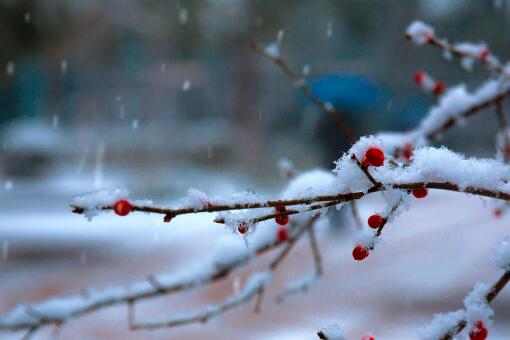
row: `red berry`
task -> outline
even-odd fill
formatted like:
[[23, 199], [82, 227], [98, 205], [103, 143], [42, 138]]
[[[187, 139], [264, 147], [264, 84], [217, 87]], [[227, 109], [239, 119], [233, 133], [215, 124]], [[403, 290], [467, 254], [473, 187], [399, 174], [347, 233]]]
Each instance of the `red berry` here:
[[442, 94], [444, 92], [445, 88], [445, 87], [444, 83], [438, 81], [434, 84], [432, 92], [433, 90], [434, 95], [438, 96]]
[[123, 199], [118, 201], [114, 204], [113, 208], [116, 214], [120, 216], [125, 216], [129, 214], [132, 210], [132, 207], [129, 201]]
[[402, 151], [402, 157], [407, 160], [409, 160], [412, 158], [413, 154], [413, 150], [414, 148], [412, 143], [406, 143]]
[[497, 208], [495, 209], [494, 209], [493, 213], [495, 217], [501, 217], [502, 213], [502, 210]]
[[374, 229], [378, 229], [383, 224], [384, 220], [384, 219], [381, 215], [377, 214], [373, 214], [375, 215], [371, 215], [368, 219], [368, 226]]
[[412, 190], [412, 193], [415, 198], [420, 199], [426, 197], [428, 193], [428, 190], [425, 188], [417, 188]]
[[482, 61], [486, 61], [490, 55], [490, 50], [486, 49], [485, 49], [481, 51], [479, 56]]
[[245, 234], [248, 230], [248, 226], [244, 223], [240, 223], [242, 224], [239, 224], [237, 228], [239, 233], [241, 234]]
[[286, 211], [286, 206], [276, 206], [275, 208], [276, 212], [281, 213], [285, 211]]
[[413, 80], [417, 85], [421, 86], [423, 83], [425, 76], [425, 72], [423, 71], [418, 71], [414, 74], [413, 79]]
[[360, 244], [357, 244], [353, 250], [352, 255], [355, 260], [360, 261], [366, 258], [369, 254], [369, 249], [366, 247]]
[[288, 215], [278, 215], [280, 216], [276, 216], [275, 219], [276, 223], [283, 226], [284, 225], [286, 225], [288, 223], [289, 219]]
[[474, 326], [470, 333], [469, 334], [470, 340], [486, 340], [486, 339], [488, 335], [488, 331], [484, 324], [485, 323], [481, 320], [477, 320], [479, 321], [476, 321]]
[[370, 147], [366, 152], [364, 157], [363, 164], [366, 166], [373, 166], [378, 167], [383, 165], [384, 161], [384, 153], [380, 148], [376, 147]]
[[280, 226], [277, 231], [277, 238], [279, 242], [283, 242], [287, 240], [289, 235], [288, 230], [286, 227], [282, 226]]
[[361, 340], [375, 340], [375, 337], [371, 335], [366, 335], [362, 336]]
[[163, 219], [163, 220], [165, 223], [169, 223], [172, 219], [174, 216], [171, 214], [166, 214]]

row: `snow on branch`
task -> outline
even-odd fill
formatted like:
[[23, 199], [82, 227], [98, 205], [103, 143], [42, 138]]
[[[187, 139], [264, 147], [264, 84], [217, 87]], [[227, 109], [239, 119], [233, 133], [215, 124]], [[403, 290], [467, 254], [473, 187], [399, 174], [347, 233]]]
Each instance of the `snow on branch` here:
[[[256, 295], [260, 293], [271, 278], [271, 272], [268, 271], [264, 272], [259, 272], [252, 274], [242, 291], [226, 299], [223, 303], [216, 305], [207, 305], [204, 310], [188, 315], [178, 316], [162, 321], [134, 322], [134, 311], [131, 311], [131, 315], [129, 324], [129, 328], [133, 330], [146, 329], [166, 328], [179, 326], [191, 323], [204, 322], [211, 318], [249, 301]], [[134, 308], [131, 303], [128, 307]]]
[[425, 71], [417, 71], [413, 77], [414, 82], [425, 92], [434, 94], [436, 96], [440, 96], [445, 90], [445, 86], [443, 82], [437, 81]]
[[329, 340], [347, 340], [342, 330], [338, 324], [335, 323], [328, 326], [322, 328], [316, 335], [320, 338], [318, 339]]
[[[312, 229], [317, 220], [318, 216], [294, 228], [287, 240], [280, 239], [275, 236], [274, 225], [268, 225], [250, 240], [250, 248], [246, 247], [243, 242], [226, 241], [218, 245], [212, 256], [205, 259], [178, 272], [168, 274], [150, 275], [144, 280], [133, 283], [126, 287], [120, 286], [107, 288], [102, 290], [86, 289], [81, 294], [64, 297], [54, 298], [36, 303], [18, 305], [8, 313], [0, 318], [0, 329], [7, 330], [26, 330], [31, 333], [43, 326], [54, 324], [60, 325], [73, 318], [111, 306], [121, 304], [127, 304], [129, 308], [128, 320], [131, 328], [135, 329], [169, 327], [207, 320], [212, 317], [248, 301], [268, 283], [270, 278], [268, 274], [276, 269], [279, 264], [307, 229]], [[203, 311], [189, 315], [177, 317], [160, 322], [134, 323], [134, 308], [136, 302], [158, 296], [165, 295], [187, 290], [220, 280], [226, 277], [234, 270], [247, 262], [254, 256], [260, 255], [285, 244], [282, 251], [269, 266], [268, 271], [254, 274], [243, 290], [238, 294], [230, 297], [224, 302], [218, 305], [208, 307]]]
[[[445, 148], [426, 147], [415, 150], [412, 162], [405, 165], [382, 153], [383, 141], [375, 137], [363, 137], [345, 154], [338, 160], [332, 174], [317, 170], [301, 174], [290, 182], [281, 199], [269, 200], [234, 194], [238, 201], [231, 197], [209, 199], [200, 207], [194, 204], [190, 207], [168, 208], [130, 203], [131, 210], [175, 216], [188, 213], [227, 211], [238, 211], [235, 223], [243, 222], [250, 223], [257, 218], [297, 215], [290, 221], [301, 225], [319, 212], [326, 212], [326, 207], [361, 198], [372, 193], [402, 191], [407, 196], [414, 191], [427, 188], [463, 192], [510, 201], [510, 167], [497, 160], [466, 158]], [[260, 254], [286, 241], [277, 239], [274, 228], [269, 232], [254, 233], [248, 250], [242, 243], [222, 245], [209, 260], [171, 275], [157, 275], [126, 288], [116, 287], [99, 291], [89, 290], [87, 294], [49, 300], [30, 305], [20, 305], [0, 319], [0, 329], [25, 329], [38, 325], [63, 322], [70, 318], [111, 305], [130, 302], [192, 288], [198, 285], [223, 278], [235, 268], [248, 260], [254, 254]], [[72, 209], [87, 215], [88, 211], [117, 210], [116, 195], [98, 195], [74, 200]], [[389, 205], [395, 204], [394, 194], [386, 198]], [[87, 202], [86, 206], [77, 206], [78, 202]], [[230, 225], [233, 231], [237, 231], [237, 225]]]
[[[145, 279], [125, 287], [113, 287], [100, 290], [88, 289], [79, 294], [66, 297], [54, 298], [36, 303], [18, 305], [0, 319], [0, 330], [27, 330], [27, 337], [42, 327], [51, 324], [60, 325], [72, 318], [113, 305], [124, 304], [128, 306], [128, 322], [131, 329], [148, 329], [175, 326], [195, 322], [202, 322], [258, 297], [256, 310], [260, 307], [263, 292], [273, 273], [304, 233], [308, 231], [314, 264], [311, 274], [288, 285], [287, 290], [278, 296], [281, 299], [309, 288], [323, 272], [317, 241], [312, 226], [332, 207], [340, 208], [347, 202], [353, 203], [371, 194], [381, 193], [386, 205], [384, 211], [371, 215], [367, 222], [371, 230], [361, 236], [353, 251], [354, 260], [364, 260], [374, 248], [385, 227], [408, 208], [414, 198], [420, 199], [426, 197], [429, 189], [453, 191], [510, 201], [510, 166], [498, 160], [469, 158], [444, 148], [433, 148], [425, 145], [462, 120], [495, 105], [503, 134], [507, 129], [501, 109], [502, 101], [510, 95], [510, 83], [506, 76], [508, 67], [502, 66], [484, 44], [450, 44], [444, 39], [437, 38], [432, 27], [421, 22], [413, 22], [405, 35], [418, 45], [430, 44], [442, 48], [446, 54], [461, 57], [465, 66], [477, 59], [500, 76], [490, 80], [471, 93], [462, 84], [446, 90], [431, 78], [423, 74], [418, 77], [420, 86], [441, 95], [437, 105], [432, 108], [416, 129], [403, 133], [380, 133], [374, 136], [362, 137], [357, 141], [354, 133], [337, 109], [315, 96], [302, 77], [290, 67], [280, 54], [281, 33], [276, 43], [267, 47], [255, 42], [251, 46], [263, 56], [274, 62], [317, 107], [332, 117], [348, 141], [352, 144], [351, 148], [338, 159], [332, 172], [313, 170], [292, 176], [287, 188], [278, 198], [268, 198], [249, 192], [236, 193], [230, 196], [211, 197], [197, 189], [191, 189], [176, 207], [160, 207], [147, 200], [129, 200], [127, 190], [100, 191], [75, 198], [71, 204], [73, 212], [84, 215], [89, 220], [100, 213], [115, 212], [119, 217], [135, 212], [161, 214], [165, 223], [181, 215], [207, 212], [217, 214], [215, 222], [224, 224], [234, 233], [250, 241], [248, 249], [243, 242], [228, 242], [220, 244], [212, 256], [208, 257], [192, 266], [171, 274], [150, 275]], [[191, 314], [158, 321], [135, 321], [135, 303], [152, 297], [184, 291], [225, 278], [234, 270], [254, 257], [280, 247], [281, 250], [266, 270], [252, 274], [242, 291], [227, 298], [222, 302]], [[464, 301], [465, 309], [435, 316], [431, 324], [423, 329], [421, 334], [424, 339], [450, 339], [465, 330], [475, 334], [485, 334], [493, 313], [488, 305], [510, 280], [510, 243], [507, 238], [493, 253], [494, 264], [506, 271], [494, 285], [478, 284]], [[337, 325], [322, 329], [318, 334], [322, 339], [344, 339]]]
[[434, 315], [432, 322], [419, 330], [418, 334], [422, 340], [450, 340], [467, 329], [471, 339], [484, 339], [488, 336], [488, 331], [487, 327], [491, 325], [494, 312], [489, 306], [492, 301], [506, 285], [510, 280], [510, 272], [506, 271], [502, 275], [492, 286], [484, 283], [477, 284], [464, 300], [465, 309], [447, 313]]
[[497, 296], [510, 280], [510, 243], [509, 238], [505, 238], [494, 250], [492, 256], [493, 261], [496, 266], [505, 271], [496, 282], [491, 285], [484, 283], [477, 284], [464, 300], [464, 309], [443, 314], [435, 314], [431, 323], [421, 328], [418, 332], [418, 334], [422, 340], [451, 340], [466, 329], [471, 339], [484, 339], [488, 336], [488, 331], [487, 327], [491, 325], [494, 312], [489, 305]]
[[[318, 170], [302, 174], [290, 182], [289, 187], [281, 199], [266, 199], [238, 196], [238, 200], [228, 197], [219, 197], [209, 200], [201, 206], [193, 206], [172, 208], [130, 203], [131, 211], [137, 211], [175, 216], [192, 213], [211, 212], [226, 212], [219, 214], [215, 221], [221, 223], [225, 223], [235, 232], [239, 224], [253, 225], [262, 221], [272, 219], [276, 220], [281, 216], [299, 215], [312, 216], [318, 211], [326, 211], [327, 207], [358, 199], [376, 192], [398, 190], [411, 191], [424, 188], [463, 192], [487, 197], [510, 200], [510, 167], [500, 161], [489, 159], [466, 158], [445, 148], [422, 147], [414, 151], [413, 158], [409, 164], [397, 163], [391, 156], [384, 153], [384, 141], [376, 137], [363, 137], [346, 153], [337, 161], [333, 176]], [[74, 212], [88, 214], [88, 210], [97, 211], [114, 210], [118, 215], [117, 202], [100, 200], [97, 206], [91, 205], [81, 206], [76, 204], [81, 200], [94, 201], [82, 197], [72, 203]], [[378, 150], [384, 159], [383, 163], [376, 165], [362, 165], [358, 159], [366, 158], [371, 150]]]
[[449, 61], [453, 55], [461, 58], [462, 66], [467, 70], [472, 70], [474, 62], [478, 61], [482, 63], [490, 70], [500, 74], [507, 73], [506, 66], [502, 66], [498, 58], [494, 56], [486, 44], [482, 42], [478, 43], [465, 42], [450, 44], [447, 39], [441, 39], [436, 36], [433, 27], [420, 21], [413, 21], [408, 27], [406, 31], [406, 38], [418, 45], [430, 45], [435, 46], [443, 50], [443, 54]]

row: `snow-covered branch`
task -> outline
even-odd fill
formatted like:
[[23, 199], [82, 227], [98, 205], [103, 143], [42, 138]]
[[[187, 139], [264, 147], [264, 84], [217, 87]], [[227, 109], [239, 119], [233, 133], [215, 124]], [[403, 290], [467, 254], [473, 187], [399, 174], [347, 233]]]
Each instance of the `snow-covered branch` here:
[[483, 63], [489, 70], [500, 74], [507, 73], [509, 71], [490, 50], [488, 46], [484, 43], [474, 43], [468, 42], [456, 43], [450, 44], [446, 38], [438, 38], [433, 27], [420, 21], [415, 21], [407, 27], [405, 37], [418, 45], [430, 45], [440, 48], [443, 52], [444, 57], [448, 60], [455, 56], [460, 58], [464, 68], [468, 70], [472, 70], [475, 61]]
[[[256, 293], [264, 289], [270, 275], [264, 275], [275, 270], [291, 249], [307, 230], [313, 228], [319, 216], [310, 218], [293, 228], [288, 239], [277, 238], [274, 225], [267, 225], [250, 239], [250, 248], [246, 247], [243, 243], [227, 241], [218, 245], [213, 255], [189, 267], [177, 272], [169, 274], [150, 275], [144, 280], [137, 282], [125, 287], [121, 286], [113, 287], [101, 290], [85, 289], [81, 294], [65, 297], [55, 298], [37, 303], [18, 305], [7, 314], [0, 318], [0, 329], [9, 330], [27, 330], [27, 334], [32, 334], [41, 327], [54, 324], [61, 325], [70, 319], [114, 305], [125, 304], [129, 306], [128, 320], [132, 329], [168, 327], [206, 320], [221, 313], [250, 300]], [[267, 272], [255, 274], [240, 293], [232, 296], [222, 303], [191, 315], [177, 317], [160, 322], [134, 323], [134, 304], [139, 301], [159, 296], [166, 295], [199, 287], [225, 278], [237, 268], [243, 265], [253, 257], [261, 255], [285, 244], [282, 250], [269, 266]]]
[[[338, 161], [333, 176], [325, 175], [321, 171], [299, 176], [289, 184], [290, 191], [278, 199], [264, 199], [260, 197], [244, 196], [236, 194], [230, 197], [209, 197], [201, 192], [202, 204], [183, 207], [171, 208], [131, 203], [129, 212], [136, 211], [176, 216], [184, 214], [207, 212], [220, 212], [214, 221], [227, 224], [234, 230], [242, 223], [249, 225], [281, 216], [304, 214], [349, 201], [356, 200], [373, 193], [397, 190], [412, 192], [417, 189], [435, 189], [460, 192], [510, 201], [510, 168], [504, 163], [489, 159], [466, 158], [445, 148], [422, 147], [414, 151], [413, 160], [408, 164], [399, 163], [387, 158], [380, 166], [359, 167], [359, 163], [353, 157], [364, 159], [371, 149], [384, 150], [384, 141], [376, 137], [364, 137], [357, 143]], [[102, 212], [112, 210], [119, 214], [117, 195], [111, 195], [112, 199], [109, 203], [104, 201], [105, 192], [91, 194], [77, 198], [72, 205], [75, 212], [83, 213], [90, 217]], [[196, 192], [194, 190], [183, 202], [196, 201]], [[101, 199], [95, 203], [95, 195], [100, 195]], [[86, 200], [89, 205], [79, 205]]]
[[510, 280], [510, 241], [506, 238], [493, 252], [492, 259], [496, 266], [505, 271], [494, 284], [490, 285], [483, 283], [478, 283], [464, 300], [465, 309], [460, 310], [443, 314], [435, 314], [432, 322], [419, 330], [420, 337], [424, 340], [450, 340], [462, 332], [468, 327], [467, 330], [471, 339], [484, 339], [488, 336], [488, 331], [487, 327], [492, 323], [491, 319], [494, 313], [489, 305], [498, 295]]

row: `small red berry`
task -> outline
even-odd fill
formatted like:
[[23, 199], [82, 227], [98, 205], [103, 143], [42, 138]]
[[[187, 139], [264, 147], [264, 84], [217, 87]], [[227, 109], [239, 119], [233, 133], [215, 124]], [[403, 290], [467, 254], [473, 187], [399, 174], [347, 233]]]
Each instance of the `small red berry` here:
[[285, 211], [286, 211], [286, 206], [276, 206], [275, 208], [276, 212], [281, 213]]
[[360, 261], [368, 257], [369, 253], [369, 249], [366, 247], [360, 244], [357, 244], [353, 250], [352, 255], [355, 260]]
[[418, 199], [425, 198], [427, 196], [428, 192], [429, 191], [425, 188], [415, 188], [417, 189], [413, 189], [412, 192], [413, 196]]
[[502, 210], [497, 208], [495, 209], [494, 209], [493, 213], [495, 217], [501, 217], [502, 215]]
[[374, 229], [378, 229], [383, 224], [384, 220], [384, 219], [381, 215], [377, 214], [372, 214], [368, 219], [368, 226]]
[[423, 71], [418, 71], [414, 74], [413, 79], [413, 80], [417, 85], [421, 86], [423, 83], [425, 76], [425, 72]]
[[479, 56], [482, 61], [486, 61], [490, 55], [490, 51], [489, 49], [485, 49], [481, 51]]
[[288, 229], [286, 227], [282, 226], [280, 226], [277, 231], [277, 238], [279, 242], [283, 242], [287, 240], [289, 235]]
[[366, 335], [362, 336], [361, 340], [375, 340], [375, 337], [371, 335]]
[[132, 207], [129, 201], [123, 199], [118, 201], [114, 204], [113, 208], [116, 214], [120, 216], [125, 216], [129, 214], [132, 210]]
[[433, 90], [434, 95], [438, 96], [442, 94], [444, 92], [445, 88], [445, 84], [442, 82], [438, 81], [434, 83]]
[[242, 224], [239, 224], [237, 229], [240, 234], [245, 234], [248, 230], [248, 226], [244, 223], [240, 223]]
[[413, 150], [414, 148], [412, 143], [406, 143], [402, 151], [402, 157], [407, 160], [409, 160], [412, 158], [413, 154]]
[[384, 153], [380, 148], [376, 147], [370, 147], [366, 152], [364, 157], [363, 164], [366, 166], [373, 166], [378, 167], [383, 165], [384, 161]]
[[469, 334], [470, 340], [486, 340], [486, 339], [488, 335], [488, 331], [484, 324], [485, 323], [481, 320], [477, 320], [479, 321], [476, 321], [474, 327]]
[[286, 225], [288, 223], [289, 219], [288, 215], [278, 215], [280, 216], [276, 216], [275, 219], [276, 223], [283, 226], [284, 225]]
[[171, 214], [166, 214], [163, 219], [163, 220], [165, 223], [169, 223], [172, 219], [174, 216]]

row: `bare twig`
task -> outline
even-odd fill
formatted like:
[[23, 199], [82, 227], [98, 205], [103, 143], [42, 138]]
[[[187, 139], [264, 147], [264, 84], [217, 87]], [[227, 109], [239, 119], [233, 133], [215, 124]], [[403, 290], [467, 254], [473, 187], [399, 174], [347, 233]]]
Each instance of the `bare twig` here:
[[353, 144], [356, 140], [356, 135], [346, 122], [341, 113], [330, 104], [325, 103], [316, 96], [307, 84], [305, 79], [304, 79], [294, 70], [288, 64], [281, 56], [270, 53], [268, 53], [265, 47], [259, 43], [254, 41], [250, 44], [254, 50], [269, 60], [275, 63], [291, 80], [295, 86], [301, 90], [303, 94], [307, 96], [312, 102], [318, 108], [329, 115], [335, 122], [339, 129], [350, 144]]
[[29, 328], [28, 330], [24, 335], [21, 340], [30, 340], [35, 334], [39, 328], [40, 327], [36, 325]]
[[308, 228], [308, 233], [310, 242], [310, 246], [312, 253], [315, 267], [320, 276], [323, 272], [322, 263], [321, 257], [317, 241], [316, 236], [315, 230], [312, 228]]
[[361, 219], [361, 217], [358, 210], [357, 203], [356, 201], [351, 201], [350, 204], [350, 208], [352, 217], [355, 224], [358, 229], [362, 229], [363, 227], [363, 223]]
[[323, 331], [319, 331], [318, 330], [317, 335], [319, 338], [320, 339], [324, 340], [328, 340], [328, 338], [324, 333]]
[[502, 101], [500, 101], [496, 103], [496, 113], [498, 117], [498, 122], [499, 124], [501, 137], [503, 142], [502, 151], [501, 149], [504, 159], [508, 161], [510, 153], [510, 140], [508, 126], [503, 109], [503, 105]]
[[291, 285], [284, 291], [276, 296], [275, 300], [278, 304], [282, 302], [288, 297], [307, 290], [323, 273], [321, 258], [315, 234], [315, 230], [312, 228], [308, 228], [308, 233], [310, 242], [310, 246], [314, 262], [314, 268], [312, 272], [308, 275], [297, 282]]

